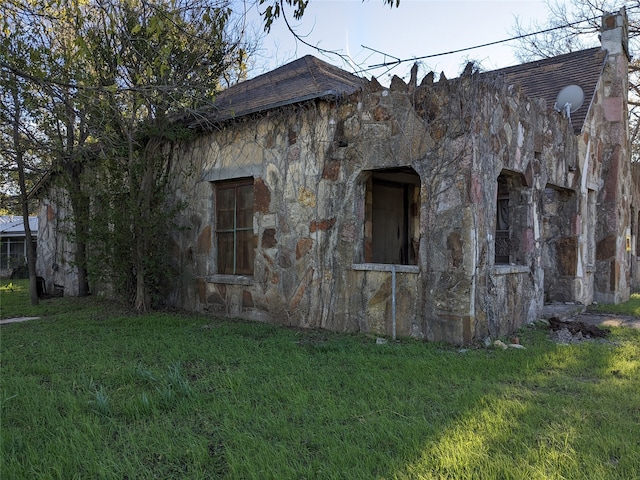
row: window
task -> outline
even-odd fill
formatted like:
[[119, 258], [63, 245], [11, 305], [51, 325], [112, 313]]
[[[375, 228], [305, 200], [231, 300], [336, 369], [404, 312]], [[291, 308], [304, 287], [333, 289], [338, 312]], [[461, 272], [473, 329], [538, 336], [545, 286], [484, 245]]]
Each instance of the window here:
[[495, 264], [510, 264], [510, 256], [512, 248], [511, 243], [511, 232], [509, 214], [509, 189], [507, 179], [504, 175], [499, 175], [497, 183], [496, 225], [495, 238]]
[[527, 265], [534, 249], [533, 234], [531, 223], [531, 190], [527, 186], [522, 174], [505, 170], [497, 179], [496, 207], [495, 220], [495, 265]]
[[418, 260], [419, 226], [420, 178], [412, 168], [399, 168], [371, 172], [366, 184], [364, 252], [364, 261], [368, 263], [411, 265], [416, 265]]
[[252, 275], [254, 266], [254, 245], [253, 222], [254, 190], [253, 178], [215, 183], [216, 200], [215, 204], [216, 226], [215, 230], [217, 251], [217, 273], [221, 274], [242, 275]]
[[8, 269], [26, 265], [26, 241], [24, 238], [4, 237], [0, 241], [0, 269]]

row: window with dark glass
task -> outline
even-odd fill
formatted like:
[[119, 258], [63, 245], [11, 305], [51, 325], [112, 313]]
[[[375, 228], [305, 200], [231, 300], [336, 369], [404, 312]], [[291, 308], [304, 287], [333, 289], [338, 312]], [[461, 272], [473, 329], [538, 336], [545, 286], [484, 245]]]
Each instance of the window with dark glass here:
[[254, 187], [252, 178], [216, 183], [216, 224], [217, 274], [246, 275], [253, 275], [254, 261], [253, 209], [254, 203]]
[[510, 214], [509, 201], [509, 187], [506, 175], [499, 175], [497, 182], [496, 224], [495, 237], [495, 264], [510, 264], [511, 248], [511, 232], [509, 214]]

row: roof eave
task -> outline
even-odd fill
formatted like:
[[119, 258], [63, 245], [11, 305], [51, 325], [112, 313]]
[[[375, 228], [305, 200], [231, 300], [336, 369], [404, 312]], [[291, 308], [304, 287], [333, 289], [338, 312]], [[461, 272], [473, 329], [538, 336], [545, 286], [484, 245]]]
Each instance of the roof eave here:
[[598, 86], [602, 80], [602, 76], [606, 66], [608, 60], [609, 54], [608, 50], [604, 50], [605, 54], [600, 69], [598, 80], [595, 85], [594, 90], [589, 102], [582, 125], [578, 128], [574, 128], [574, 134], [577, 136], [583, 134], [584, 132], [585, 125], [594, 104], [594, 101], [597, 95], [598, 90]]
[[321, 92], [305, 95], [269, 104], [254, 108], [241, 111], [235, 114], [221, 115], [210, 120], [208, 119], [190, 124], [189, 127], [195, 129], [204, 127], [204, 125], [217, 125], [232, 120], [238, 119], [258, 113], [263, 112], [287, 106], [306, 102], [311, 100], [322, 99], [337, 99], [344, 95], [349, 95], [357, 91], [359, 87], [353, 87], [350, 91], [346, 89], [342, 93], [334, 89], [329, 89]]

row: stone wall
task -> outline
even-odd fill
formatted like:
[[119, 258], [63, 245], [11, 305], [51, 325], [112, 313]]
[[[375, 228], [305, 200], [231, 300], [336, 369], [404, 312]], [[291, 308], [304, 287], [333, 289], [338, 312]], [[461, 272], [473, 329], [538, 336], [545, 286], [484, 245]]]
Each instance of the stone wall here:
[[65, 191], [52, 184], [48, 189], [46, 198], [41, 200], [38, 215], [39, 226], [38, 231], [38, 251], [36, 265], [37, 275], [45, 279], [48, 294], [74, 296], [78, 294], [78, 282], [77, 269], [75, 265], [75, 245], [70, 240], [73, 229], [71, 205]]
[[640, 292], [640, 162], [635, 161], [631, 165], [631, 176], [633, 180], [631, 184], [632, 190], [632, 203], [630, 212], [631, 218], [630, 234], [628, 240], [628, 246], [631, 259], [630, 273], [631, 289], [634, 292]]
[[586, 186], [596, 192], [595, 259], [593, 286], [593, 300], [600, 302], [617, 303], [625, 300], [629, 297], [631, 285], [631, 253], [626, 247], [626, 237], [630, 235], [632, 191], [633, 179], [631, 173], [627, 99], [628, 91], [628, 60], [621, 23], [624, 17], [617, 15], [604, 15], [603, 20], [602, 44], [609, 52], [604, 70], [595, 95], [590, 118], [585, 128], [585, 135], [580, 139], [586, 146], [588, 161], [583, 167], [592, 173], [586, 180]]
[[[350, 97], [317, 99], [260, 112], [220, 124], [173, 149], [173, 184], [176, 202], [183, 206], [168, 254], [178, 277], [167, 302], [175, 306], [219, 316], [239, 317], [286, 325], [417, 338], [461, 344], [506, 334], [538, 318], [546, 301], [591, 304], [593, 300], [618, 302], [627, 299], [631, 288], [639, 286], [640, 228], [640, 169], [629, 162], [626, 99], [626, 52], [611, 50], [581, 135], [575, 135], [570, 120], [541, 100], [529, 99], [494, 73], [477, 73], [470, 65], [459, 79], [434, 81], [431, 73], [419, 85], [414, 74], [408, 84], [395, 77], [387, 89], [374, 79]], [[228, 181], [241, 179], [253, 186], [253, 209], [244, 246], [249, 252], [253, 273], [230, 274], [219, 269], [216, 221], [217, 195]], [[71, 246], [64, 234], [70, 227], [66, 197], [52, 185], [40, 215], [38, 273], [70, 295], [78, 291]]]
[[[180, 307], [297, 326], [408, 336], [459, 343], [506, 333], [538, 317], [543, 304], [544, 272], [542, 265], [543, 231], [540, 216], [544, 190], [549, 180], [567, 189], [574, 186], [565, 159], [577, 154], [577, 143], [566, 121], [557, 115], [549, 117], [543, 102], [527, 100], [520, 92], [487, 75], [469, 74], [458, 80], [432, 83], [430, 75], [419, 85], [394, 79], [389, 89], [374, 81], [363, 91], [349, 98], [311, 102], [228, 123], [184, 146], [179, 155], [182, 171], [176, 174], [179, 198], [189, 205], [182, 218], [182, 229], [175, 236], [173, 256], [182, 278], [171, 299]], [[419, 199], [414, 199], [416, 223], [409, 242], [416, 256], [410, 265], [368, 262], [369, 212], [367, 200], [372, 177], [419, 178]], [[240, 177], [254, 178], [254, 227], [255, 267], [253, 276], [228, 276], [216, 274], [214, 182]], [[494, 242], [497, 177], [505, 172], [519, 185], [512, 195], [515, 228], [514, 265], [494, 265]]]

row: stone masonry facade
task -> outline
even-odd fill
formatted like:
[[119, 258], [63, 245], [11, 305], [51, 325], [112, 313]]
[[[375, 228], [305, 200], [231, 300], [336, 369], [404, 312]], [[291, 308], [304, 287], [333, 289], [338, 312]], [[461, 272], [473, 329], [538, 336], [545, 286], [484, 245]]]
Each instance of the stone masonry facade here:
[[[544, 303], [565, 302], [589, 304], [595, 301], [624, 301], [637, 282], [639, 214], [638, 169], [631, 166], [628, 139], [626, 53], [624, 49], [623, 14], [614, 14], [604, 19], [603, 38], [609, 53], [583, 128], [576, 134], [569, 119], [539, 98], [530, 98], [498, 73], [478, 73], [471, 64], [458, 79], [411, 78], [408, 84], [396, 77], [387, 88], [372, 79], [348, 95], [327, 95], [226, 120], [173, 149], [175, 199], [184, 205], [169, 255], [178, 277], [168, 301], [173, 306], [207, 313], [301, 327], [408, 337], [462, 344], [507, 334], [540, 317]], [[221, 261], [227, 250], [236, 252], [232, 265]], [[235, 211], [233, 226], [225, 219]]]
[[[304, 327], [416, 337], [429, 340], [463, 343], [504, 334], [538, 318], [545, 302], [619, 301], [628, 298], [631, 285], [631, 254], [623, 245], [629, 229], [632, 198], [626, 115], [626, 59], [621, 51], [611, 53], [582, 134], [575, 135], [566, 116], [550, 110], [543, 100], [529, 98], [498, 75], [480, 74], [469, 68], [459, 79], [434, 81], [430, 74], [419, 85], [414, 76], [407, 85], [396, 77], [387, 89], [374, 80], [349, 97], [313, 100], [228, 122], [182, 147], [178, 158], [196, 175], [176, 175], [179, 199], [188, 204], [172, 253], [181, 280], [171, 299], [178, 306], [210, 313]], [[217, 184], [234, 178], [249, 178], [254, 185], [253, 225], [254, 269], [252, 275], [227, 275], [218, 273], [215, 226]], [[394, 202], [393, 188], [405, 188], [404, 225], [406, 244], [398, 260], [381, 258], [375, 244], [393, 245], [396, 227], [376, 231], [376, 210]], [[497, 211], [505, 207], [509, 228], [505, 242], [509, 260], [497, 262]]]

